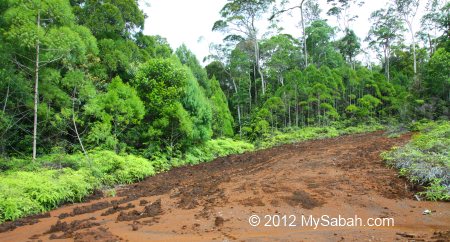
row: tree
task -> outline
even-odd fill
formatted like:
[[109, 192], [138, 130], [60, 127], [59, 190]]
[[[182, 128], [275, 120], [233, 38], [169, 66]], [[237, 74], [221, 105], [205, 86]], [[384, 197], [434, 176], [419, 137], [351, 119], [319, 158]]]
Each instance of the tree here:
[[331, 39], [334, 35], [334, 29], [330, 26], [323, 19], [318, 21], [314, 21], [310, 26], [306, 28], [306, 34], [307, 36], [306, 43], [310, 52], [311, 63], [318, 65], [316, 66], [326, 65], [330, 67], [336, 67], [340, 66], [343, 62], [341, 55], [337, 53], [332, 44]]
[[358, 18], [358, 15], [352, 15], [350, 10], [352, 6], [356, 5], [360, 7], [365, 3], [361, 0], [327, 0], [327, 3], [331, 4], [332, 6], [327, 13], [330, 16], [335, 16], [338, 24], [338, 26], [341, 31], [345, 31], [350, 28], [350, 23], [354, 21]]
[[407, 24], [409, 31], [411, 35], [412, 45], [413, 50], [414, 72], [414, 73], [415, 78], [417, 73], [416, 42], [416, 33], [414, 29], [414, 23], [417, 12], [419, 8], [420, 2], [419, 0], [394, 0], [395, 7], [397, 12], [402, 16], [403, 21]]
[[192, 73], [187, 67], [182, 65], [175, 56], [170, 59], [152, 59], [141, 65], [132, 82], [143, 102], [146, 110], [146, 114], [144, 118], [146, 124], [141, 127], [145, 144], [149, 145], [151, 149], [167, 148], [172, 151], [178, 148], [184, 148], [193, 144], [197, 144], [209, 139], [212, 135], [211, 126], [211, 110], [208, 102], [197, 81]]
[[377, 98], [376, 98], [369, 94], [365, 95], [362, 98], [358, 99], [358, 103], [361, 107], [359, 109], [359, 113], [360, 117], [372, 117], [374, 113], [374, 109], [379, 105], [381, 104], [381, 101]]
[[258, 30], [256, 26], [257, 21], [260, 20], [265, 11], [273, 2], [273, 0], [232, 0], [225, 4], [220, 12], [222, 19], [215, 22], [213, 27], [213, 31], [219, 31], [230, 34], [224, 39], [231, 41], [240, 41], [245, 39], [253, 43], [254, 55], [254, 67], [258, 72], [261, 79], [261, 86], [262, 94], [265, 95], [265, 83], [264, 76], [261, 69], [260, 62], [260, 55], [258, 34]]
[[12, 55], [13, 61], [18, 68], [25, 71], [29, 77], [33, 76], [34, 82], [34, 107], [33, 142], [33, 160], [35, 160], [37, 151], [38, 121], [39, 87], [40, 74], [42, 67], [58, 63], [76, 63], [84, 58], [88, 51], [94, 48], [95, 40], [91, 43], [90, 33], [83, 28], [74, 24], [75, 19], [68, 1], [50, 0], [44, 0], [40, 1], [9, 1], [3, 17], [5, 30], [3, 36], [9, 45], [14, 46]]
[[173, 51], [170, 46], [166, 39], [160, 36], [149, 36], [145, 35], [141, 32], [140, 32], [135, 35], [136, 40], [135, 41], [137, 45], [140, 49], [142, 53], [142, 58], [143, 60], [147, 60], [151, 58], [169, 58], [172, 54]]
[[101, 39], [98, 44], [100, 51], [99, 57], [101, 66], [97, 69], [105, 70], [104, 80], [111, 80], [113, 77], [118, 76], [125, 81], [128, 81], [132, 78], [134, 69], [133, 70], [133, 66], [137, 66], [137, 63], [141, 62], [143, 59], [141, 55], [141, 52], [138, 47], [134, 42], [130, 40], [118, 39], [115, 40], [111, 39]]
[[[431, 56], [438, 47], [439, 44], [448, 41], [450, 34], [450, 19], [449, 15], [450, 7], [450, 3], [445, 3], [445, 1], [437, 0], [429, 0], [426, 8], [427, 10], [426, 14], [423, 15], [421, 22], [423, 31], [418, 35], [427, 41], [424, 42], [428, 42]], [[437, 35], [441, 34], [441, 36]]]
[[369, 35], [367, 36], [366, 41], [369, 41], [369, 45], [374, 48], [382, 48], [384, 56], [383, 60], [385, 64], [385, 75], [389, 82], [390, 79], [390, 72], [389, 68], [390, 66], [389, 61], [391, 53], [391, 48], [393, 44], [397, 39], [401, 37], [401, 32], [403, 31], [403, 27], [401, 21], [397, 17], [393, 8], [389, 8], [387, 9], [381, 9], [373, 12], [370, 18], [372, 25], [369, 31]]
[[444, 48], [440, 48], [434, 53], [427, 66], [425, 73], [425, 77], [424, 81], [425, 83], [426, 91], [429, 97], [435, 97], [441, 99], [447, 103], [447, 108], [450, 101], [450, 52], [446, 51]]
[[187, 48], [185, 44], [182, 44], [175, 52], [175, 53], [180, 60], [182, 64], [183, 64], [189, 67], [202, 88], [204, 89], [207, 96], [211, 96], [211, 89], [206, 70], [202, 67], [194, 54]]
[[211, 95], [210, 99], [212, 111], [212, 127], [213, 133], [215, 137], [232, 137], [234, 133], [233, 130], [234, 121], [228, 106], [228, 102], [226, 97], [222, 90], [218, 81], [213, 77], [211, 80]]
[[[319, 5], [316, 0], [301, 0], [299, 4], [294, 6], [275, 11], [269, 20], [271, 20], [285, 12], [290, 12], [295, 9], [300, 9], [301, 20], [300, 21], [302, 28], [302, 38], [303, 50], [305, 65], [305, 69], [308, 65], [308, 48], [306, 42], [306, 25], [312, 22], [320, 20], [320, 13], [321, 11]], [[289, 2], [284, 0], [282, 3], [283, 6]]]
[[281, 86], [284, 86], [284, 76], [285, 72], [289, 69], [294, 68], [298, 65], [301, 59], [300, 58], [298, 50], [300, 43], [291, 36], [282, 34], [274, 36], [267, 40], [261, 43], [262, 57], [263, 61], [267, 67], [269, 73], [273, 73], [276, 78]]
[[138, 124], [142, 119], [144, 117], [145, 111], [143, 103], [138, 96], [136, 90], [135, 90], [127, 84], [124, 84], [120, 78], [116, 76], [108, 86], [107, 92], [98, 95], [85, 106], [86, 115], [94, 117], [95, 121], [88, 138], [90, 142], [98, 146], [104, 144], [106, 148], [113, 148], [117, 154], [120, 151], [118, 145], [120, 141], [120, 137], [128, 127], [129, 125]]
[[342, 55], [346, 58], [347, 62], [351, 65], [354, 70], [355, 68], [354, 63], [354, 59], [359, 52], [360, 52], [360, 48], [361, 46], [359, 40], [359, 39], [356, 35], [353, 30], [347, 29], [345, 31], [345, 36], [338, 41], [337, 44], [340, 51]]
[[94, 35], [96, 37], [100, 39], [104, 38], [117, 39], [121, 37], [131, 38], [133, 33], [143, 29], [145, 16], [142, 10], [139, 9], [138, 2], [137, 0], [107, 0], [103, 1], [91, 0], [72, 0], [71, 3], [78, 20], [79, 24], [84, 25], [90, 29]]

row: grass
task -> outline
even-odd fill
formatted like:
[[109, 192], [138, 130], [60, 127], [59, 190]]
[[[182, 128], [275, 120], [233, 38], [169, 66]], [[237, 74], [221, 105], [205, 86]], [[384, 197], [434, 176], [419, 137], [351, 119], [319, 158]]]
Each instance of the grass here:
[[411, 125], [411, 129], [420, 133], [415, 135], [409, 143], [403, 147], [395, 147], [390, 151], [382, 154], [387, 164], [399, 170], [399, 174], [405, 177], [414, 183], [425, 187], [425, 191], [418, 194], [429, 200], [439, 200], [450, 201], [450, 121], [441, 121], [439, 122], [419, 122]]

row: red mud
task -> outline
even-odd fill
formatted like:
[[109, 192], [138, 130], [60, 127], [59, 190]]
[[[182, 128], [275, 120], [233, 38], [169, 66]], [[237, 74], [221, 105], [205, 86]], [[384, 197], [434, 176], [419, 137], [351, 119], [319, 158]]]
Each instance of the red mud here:
[[[293, 241], [450, 241], [450, 203], [415, 201], [409, 184], [398, 176], [395, 170], [385, 167], [379, 156], [381, 152], [409, 141], [410, 135], [405, 135], [399, 138], [388, 138], [381, 132], [305, 142], [216, 159], [215, 161], [194, 166], [181, 167], [149, 178], [144, 181], [119, 189], [116, 198], [98, 198], [83, 204], [68, 205], [50, 212], [50, 216], [32, 217], [0, 225], [0, 241], [184, 241], [270, 241], [274, 240]], [[365, 222], [369, 218], [395, 218], [395, 227], [325, 227], [300, 226], [302, 215], [318, 217], [323, 216], [353, 218], [357, 216]], [[296, 215], [295, 226], [265, 227], [264, 215]], [[257, 227], [250, 226], [248, 220], [251, 215], [259, 215], [263, 222]], [[427, 209], [434, 211], [429, 215], [421, 215]]]

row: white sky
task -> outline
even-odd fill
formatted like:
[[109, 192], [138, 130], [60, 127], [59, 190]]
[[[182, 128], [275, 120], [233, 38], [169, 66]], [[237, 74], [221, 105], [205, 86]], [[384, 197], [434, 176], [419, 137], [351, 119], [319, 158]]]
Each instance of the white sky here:
[[[186, 44], [189, 49], [195, 53], [200, 62], [209, 54], [209, 47], [210, 43], [221, 43], [224, 35], [217, 32], [212, 32], [212, 27], [215, 21], [220, 19], [219, 12], [227, 1], [223, 0], [147, 0], [148, 4], [141, 4], [141, 7], [148, 16], [145, 23], [144, 33], [148, 35], [160, 35], [166, 38], [174, 50], [182, 44]], [[387, 7], [389, 0], [366, 0], [366, 3], [360, 8], [352, 9], [359, 17], [356, 21], [352, 23], [352, 28], [362, 41], [366, 37], [370, 28], [369, 18], [371, 13], [376, 10]], [[298, 14], [291, 17], [286, 16], [280, 23], [286, 32], [298, 38], [300, 37], [300, 29], [296, 27], [299, 19]], [[326, 0], [319, 0], [322, 10], [322, 18], [327, 18], [326, 13], [330, 7], [327, 5]], [[415, 21], [417, 31], [422, 13], [419, 11]], [[334, 16], [328, 20], [330, 25], [337, 26]], [[420, 0], [422, 10], [426, 2], [425, 0]], [[405, 39], [409, 41], [408, 35], [405, 35]], [[296, 3], [296, 1], [291, 2]]]

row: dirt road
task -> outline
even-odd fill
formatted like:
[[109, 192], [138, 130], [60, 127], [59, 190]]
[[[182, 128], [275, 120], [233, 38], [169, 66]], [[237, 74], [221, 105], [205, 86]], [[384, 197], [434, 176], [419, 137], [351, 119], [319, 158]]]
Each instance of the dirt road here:
[[[35, 223], [15, 228], [14, 224], [0, 225], [0, 230], [13, 229], [0, 233], [0, 241], [44, 241], [58, 239], [53, 241], [237, 241], [406, 241], [450, 241], [450, 203], [415, 201], [406, 181], [399, 178], [394, 170], [386, 168], [379, 156], [381, 152], [409, 141], [409, 134], [393, 139], [388, 138], [381, 132], [367, 134], [357, 135], [285, 145], [265, 150], [221, 158], [209, 163], [175, 169], [147, 179], [142, 182], [121, 188], [115, 198], [99, 198], [88, 203], [65, 206], [39, 218], [30, 218], [19, 221], [16, 225]], [[328, 227], [339, 215], [349, 223], [354, 220], [358, 226]], [[317, 228], [304, 224], [308, 218], [323, 218]], [[254, 227], [249, 224], [249, 218], [252, 214], [260, 217], [260, 225]], [[370, 225], [384, 223], [382, 227], [368, 227], [371, 217]], [[421, 214], [427, 209], [433, 212], [428, 215]], [[387, 225], [393, 218], [394, 226]], [[258, 222], [254, 216], [250, 222]]]

